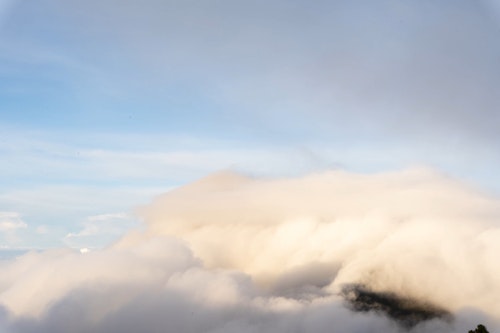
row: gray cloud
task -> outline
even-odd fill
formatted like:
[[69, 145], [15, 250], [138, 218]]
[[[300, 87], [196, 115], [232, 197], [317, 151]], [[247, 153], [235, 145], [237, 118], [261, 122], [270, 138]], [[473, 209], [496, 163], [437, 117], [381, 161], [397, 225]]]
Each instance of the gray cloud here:
[[[264, 123], [271, 127], [297, 131], [303, 126], [306, 132], [323, 128], [323, 135], [331, 131], [349, 138], [360, 135], [380, 137], [380, 132], [395, 137], [440, 140], [450, 144], [475, 140], [495, 145], [498, 122], [498, 80], [500, 48], [496, 42], [499, 23], [489, 2], [448, 1], [440, 2], [425, 1], [395, 2], [341, 1], [311, 4], [283, 2], [180, 2], [88, 1], [84, 3], [54, 1], [54, 9], [60, 22], [66, 26], [75, 37], [87, 46], [81, 57], [117, 77], [123, 73], [131, 78], [128, 84], [147, 94], [186, 94], [211, 101], [236, 117]], [[299, 120], [308, 118], [309, 126]], [[71, 55], [77, 50], [66, 49]]]

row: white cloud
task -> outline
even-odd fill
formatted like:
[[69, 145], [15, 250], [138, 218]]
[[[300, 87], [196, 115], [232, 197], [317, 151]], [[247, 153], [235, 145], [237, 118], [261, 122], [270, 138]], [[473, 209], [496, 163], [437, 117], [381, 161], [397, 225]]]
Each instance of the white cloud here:
[[0, 236], [6, 244], [7, 247], [14, 244], [18, 244], [22, 241], [19, 235], [22, 230], [28, 229], [28, 225], [24, 222], [20, 214], [16, 212], [11, 211], [7, 212], [3, 211], [5, 212], [0, 212]]
[[[167, 193], [142, 209], [147, 226], [143, 231], [131, 231], [117, 243], [102, 250], [87, 251], [82, 247], [75, 251], [63, 250], [28, 253], [14, 261], [0, 262], [0, 303], [8, 320], [0, 319], [7, 332], [86, 332], [158, 331], [166, 328], [180, 332], [288, 332], [293, 331], [324, 332], [326, 328], [342, 332], [379, 331], [398, 333], [403, 329], [379, 312], [354, 312], [348, 308], [339, 291], [344, 284], [361, 284], [373, 291], [389, 292], [434, 304], [450, 311], [454, 318], [452, 322], [437, 319], [421, 323], [412, 329], [416, 332], [464, 332], [482, 322], [492, 331], [500, 329], [498, 266], [500, 202], [497, 198], [489, 197], [427, 168], [400, 172], [369, 175], [335, 171], [291, 179], [254, 179], [229, 173], [217, 174]], [[123, 221], [126, 217], [122, 212], [89, 216], [86, 222], [98, 227], [111, 221]], [[93, 234], [94, 230], [83, 228], [81, 234]]]
[[28, 227], [26, 223], [21, 219], [21, 215], [19, 213], [15, 212], [0, 212], [0, 231], [3, 232], [10, 232], [14, 231], [18, 229], [24, 229]]

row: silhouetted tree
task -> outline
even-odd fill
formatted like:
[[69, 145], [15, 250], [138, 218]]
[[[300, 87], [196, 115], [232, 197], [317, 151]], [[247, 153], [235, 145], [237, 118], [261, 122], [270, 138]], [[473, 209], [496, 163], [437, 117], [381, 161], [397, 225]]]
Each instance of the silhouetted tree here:
[[489, 333], [485, 326], [481, 324], [479, 324], [475, 330], [469, 330], [469, 332], [467, 333]]

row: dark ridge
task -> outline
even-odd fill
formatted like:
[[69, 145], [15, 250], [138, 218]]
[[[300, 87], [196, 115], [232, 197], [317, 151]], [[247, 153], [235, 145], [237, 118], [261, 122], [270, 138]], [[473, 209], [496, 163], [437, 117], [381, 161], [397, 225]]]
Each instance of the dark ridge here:
[[452, 316], [448, 311], [444, 309], [431, 304], [414, 299], [398, 296], [397, 294], [389, 292], [378, 292], [372, 291], [360, 284], [353, 284], [343, 286], [342, 295], [352, 310], [359, 312], [374, 312], [382, 314], [397, 322], [401, 326], [408, 329], [413, 327], [421, 322], [434, 319], [451, 320]]

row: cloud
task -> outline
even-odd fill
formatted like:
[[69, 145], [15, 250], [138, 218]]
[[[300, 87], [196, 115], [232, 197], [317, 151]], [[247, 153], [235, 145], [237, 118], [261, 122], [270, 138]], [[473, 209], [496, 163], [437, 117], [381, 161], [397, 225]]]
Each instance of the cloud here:
[[20, 214], [16, 212], [0, 212], [0, 231], [3, 232], [9, 232], [13, 231], [17, 229], [22, 229], [27, 228], [27, 224], [23, 221], [22, 220]]
[[[498, 20], [484, 9], [485, 1], [355, 1], [318, 2], [220, 1], [211, 4], [168, 1], [73, 1], [45, 0], [12, 7], [16, 18], [2, 31], [8, 71], [33, 74], [57, 96], [77, 96], [89, 123], [105, 125], [123, 121], [123, 115], [140, 111], [142, 123], [128, 123], [133, 129], [188, 132], [208, 120], [212, 127], [204, 129], [213, 136], [245, 139], [282, 142], [310, 140], [331, 151], [332, 161], [342, 160], [332, 144], [364, 167], [392, 159], [414, 162], [444, 160], [455, 168], [491, 168], [484, 181], [495, 179], [498, 156]], [[90, 252], [65, 250], [34, 252], [0, 263], [0, 330], [8, 332], [113, 332], [139, 331], [212, 332], [349, 332], [372, 331], [397, 332], [404, 329], [389, 317], [379, 302], [422, 304], [450, 313], [454, 321], [436, 319], [417, 323], [412, 332], [465, 332], [483, 321], [491, 331], [500, 330], [498, 269], [500, 204], [497, 199], [432, 171], [420, 169], [394, 173], [356, 174], [338, 170], [294, 179], [254, 179], [231, 173], [220, 173], [170, 192], [140, 210], [146, 230], [132, 232], [105, 249]], [[85, 180], [85, 185], [37, 186], [1, 192], [0, 200], [15, 212], [22, 206], [37, 211], [77, 212], [88, 217], [79, 231], [70, 233], [69, 239], [85, 238], [113, 228], [122, 216], [94, 214], [120, 210], [158, 190], [143, 185], [107, 190], [98, 185], [111, 181], [182, 181], [230, 164], [254, 169], [293, 168], [304, 159], [280, 158], [280, 147], [260, 152], [236, 149], [179, 149], [173, 139], [166, 153], [161, 139], [149, 150], [136, 143], [117, 150], [99, 144], [74, 146], [24, 143], [21, 147], [10, 139], [1, 143], [6, 162], [0, 167], [5, 179], [24, 179], [46, 169], [46, 179], [65, 184]], [[368, 311], [355, 312], [343, 296], [346, 286], [354, 286], [372, 299]], [[59, 106], [59, 123], [80, 124], [79, 112]], [[3, 227], [7, 233], [24, 228], [18, 213], [7, 213]], [[361, 145], [363, 154], [353, 153]]]
[[64, 242], [71, 247], [99, 247], [108, 244], [125, 233], [127, 231], [132, 228], [137, 226], [138, 220], [131, 215], [123, 213], [109, 213], [105, 214], [95, 215], [87, 217], [83, 223], [83, 227], [80, 231], [68, 233], [64, 238]]
[[[498, 22], [491, 14], [492, 1], [412, 1], [401, 3], [386, 0], [375, 3], [367, 1], [306, 4], [302, 2], [222, 1], [214, 5], [188, 3], [147, 1], [139, 5], [131, 1], [118, 2], [114, 0], [77, 2], [52, 0], [48, 1], [56, 10], [49, 25], [58, 24], [72, 30], [76, 38], [87, 44], [85, 50], [58, 45], [69, 53], [77, 55], [108, 73], [115, 85], [126, 91], [140, 92], [168, 108], [166, 119], [183, 119], [175, 110], [180, 102], [175, 96], [184, 96], [205, 111], [191, 111], [201, 118], [216, 116], [218, 123], [236, 125], [244, 128], [251, 124], [257, 132], [261, 126], [272, 132], [313, 134], [329, 137], [358, 138], [360, 132], [367, 137], [390, 136], [410, 141], [428, 140], [446, 145], [473, 141], [496, 146], [497, 105], [498, 65], [497, 60], [500, 49], [495, 41]], [[143, 110], [142, 118], [148, 118], [147, 110]], [[165, 90], [171, 101], [157, 96], [165, 96]], [[102, 53], [102, 44], [108, 45]], [[95, 29], [78, 28], [89, 26]]]
[[[240, 270], [250, 275], [259, 283], [270, 284], [283, 273], [310, 264], [312, 259], [316, 262], [343, 267], [339, 272], [331, 271], [331, 279], [336, 281], [330, 286], [333, 290], [343, 283], [361, 283], [381, 291], [387, 290], [414, 297], [421, 297], [455, 311], [471, 304], [487, 311], [495, 306], [496, 300], [491, 291], [500, 288], [493, 280], [499, 270], [488, 260], [497, 247], [490, 239], [499, 232], [497, 221], [500, 212], [497, 200], [479, 195], [456, 182], [425, 169], [393, 174], [359, 175], [339, 171], [315, 175], [300, 179], [270, 181], [254, 180], [230, 174], [217, 175], [164, 195], [145, 211], [146, 220], [155, 232], [178, 236], [188, 242], [193, 250], [208, 266]], [[444, 279], [448, 285], [436, 292], [435, 287]]]
[[[498, 144], [498, 58], [500, 54], [496, 33], [499, 21], [493, 13], [494, 1], [412, 1], [397, 4], [389, 0], [306, 4], [302, 2], [222, 1], [212, 5], [149, 0], [139, 5], [130, 0], [78, 1], [47, 0], [15, 7], [16, 14], [25, 33], [20, 36], [16, 29], [5, 31], [11, 38], [38, 46], [40, 38], [35, 31], [67, 31], [75, 44], [56, 42], [67, 38], [51, 36], [45, 46], [97, 68], [124, 97], [100, 98], [100, 83], [81, 87], [82, 75], [67, 72], [62, 80], [74, 88], [83, 101], [94, 101], [83, 111], [91, 124], [104, 124], [104, 130], [122, 128], [126, 143], [118, 149], [104, 147], [106, 139], [80, 150], [66, 147], [42, 147], [38, 155], [11, 153], [12, 165], [0, 166], [3, 172], [14, 177], [33, 175], [30, 165], [42, 165], [51, 179], [132, 179], [136, 181], [189, 181], [204, 174], [235, 165], [242, 168], [264, 170], [269, 158], [282, 169], [295, 164], [297, 159], [282, 155], [283, 147], [298, 146], [311, 150], [332, 150], [333, 162], [341, 161], [349, 166], [349, 159], [362, 166], [396, 160], [396, 169], [417, 163], [431, 164], [461, 176], [472, 175], [488, 186], [496, 176], [494, 167], [500, 159]], [[214, 144], [207, 148], [176, 146], [176, 137], [161, 138], [139, 145], [126, 138], [130, 132], [176, 133], [187, 137], [202, 133], [196, 140], [226, 141], [226, 146]], [[70, 112], [60, 117], [81, 125], [78, 112]], [[130, 124], [122, 123], [125, 113], [136, 116]], [[265, 153], [255, 144], [258, 139], [266, 145]], [[95, 140], [82, 135], [79, 143]], [[242, 147], [249, 142], [255, 143], [253, 148]], [[95, 75], [91, 70], [88, 74], [90, 82]], [[41, 52], [19, 52], [23, 54], [37, 54]], [[74, 133], [65, 133], [64, 140]]]
[[[36, 44], [40, 37], [34, 31], [68, 31], [76, 43], [60, 43], [51, 35], [46, 46], [99, 70], [111, 83], [106, 85], [120, 91], [125, 103], [136, 102], [130, 113], [139, 115], [133, 108], [141, 108], [140, 119], [131, 125], [135, 128], [191, 132], [193, 118], [207, 120], [205, 130], [223, 137], [234, 127], [240, 136], [245, 128], [250, 137], [259, 135], [274, 139], [281, 136], [292, 137], [297, 135], [352, 140], [362, 137], [382, 140], [388, 136], [411, 142], [439, 143], [444, 148], [450, 145], [480, 144], [497, 147], [497, 115], [498, 57], [500, 50], [496, 42], [498, 19], [493, 13], [494, 1], [409, 1], [401, 4], [386, 0], [375, 3], [366, 0], [311, 4], [302, 2], [221, 1], [214, 5], [149, 0], [137, 5], [134, 1], [71, 1], [47, 0], [15, 8], [21, 22], [31, 22], [27, 33], [21, 34], [15, 29], [7, 31], [12, 38], [20, 37], [28, 44]], [[62, 80], [75, 87], [75, 94], [95, 102], [85, 113], [95, 110], [92, 119], [111, 124], [124, 117], [122, 99], [118, 97], [103, 100], [96, 96], [108, 90], [97, 83], [82, 87], [82, 75], [68, 73]], [[31, 16], [33, 12], [42, 12], [44, 20]], [[117, 110], [104, 107], [110, 100]], [[89, 70], [89, 82], [96, 75]]]
[[21, 230], [28, 228], [28, 225], [24, 222], [19, 213], [15, 212], [7, 212], [3, 211], [5, 212], [0, 212], [0, 235], [3, 239], [6, 244], [4, 246], [8, 246], [19, 243], [20, 241], [18, 234]]
[[[325, 165], [320, 156], [315, 156], [313, 149], [256, 143], [232, 142], [213, 140], [200, 134], [187, 137], [147, 134], [143, 135], [141, 140], [137, 137], [130, 138], [131, 135], [101, 135], [96, 139], [89, 139], [82, 143], [82, 138], [77, 135], [62, 141], [68, 134], [63, 131], [40, 132], [34, 133], [29, 131], [5, 129], [11, 139], [0, 144], [0, 151], [8, 158], [8, 162], [0, 166], [0, 172], [13, 178], [12, 183], [16, 183], [15, 179], [29, 179], [35, 182], [52, 181], [65, 182], [73, 182], [85, 180], [87, 184], [100, 184], [112, 181], [156, 182], [159, 178], [175, 186], [180, 181], [188, 181], [221, 169], [233, 168], [261, 173], [284, 172], [289, 169], [292, 162], [296, 166], [294, 170], [304, 171], [313, 168], [315, 164]], [[34, 166], [46, 168], [42, 176], [34, 177]]]
[[[24, 233], [19, 246], [35, 248], [66, 244], [89, 247], [108, 245], [111, 235], [98, 241], [89, 237], [68, 243], [63, 241], [68, 233], [78, 233], [87, 217], [107, 212], [127, 212], [135, 205], [150, 201], [153, 197], [174, 187], [220, 169], [242, 170], [263, 175], [274, 175], [282, 173], [293, 175], [323, 167], [332, 157], [325, 158], [325, 163], [310, 150], [287, 147], [267, 147], [215, 141], [205, 138], [192, 136], [184, 138], [167, 135], [145, 135], [141, 137], [115, 134], [101, 135], [94, 139], [69, 135], [63, 131], [32, 131], [5, 129], [9, 139], [0, 143], [0, 151], [7, 161], [0, 166], [0, 172], [5, 176], [0, 194], [0, 204], [4, 209], [22, 213], [26, 223], [33, 227], [33, 232]], [[50, 232], [41, 238], [35, 231], [38, 225], [46, 225]], [[103, 142], [101, 149], [95, 148]], [[84, 244], [87, 240], [93, 244]]]
[[[7, 332], [130, 332], [135, 331], [154, 332], [168, 330], [179, 332], [284, 332], [295, 331], [322, 332], [326, 329], [345, 332], [372, 330], [399, 332], [406, 326], [390, 318], [394, 313], [379, 302], [415, 302], [405, 308], [415, 312], [410, 322], [414, 332], [465, 332], [481, 322], [492, 331], [500, 329], [498, 269], [496, 262], [500, 233], [498, 225], [500, 201], [430, 169], [412, 169], [393, 173], [357, 174], [338, 170], [296, 178], [267, 179], [253, 178], [227, 172], [215, 174], [167, 193], [138, 211], [145, 221], [145, 230], [133, 230], [106, 249], [85, 252], [65, 250], [31, 252], [14, 260], [0, 262], [0, 301], [4, 314], [0, 321]], [[357, 285], [366, 302], [360, 313], [345, 300], [345, 287]], [[88, 218], [94, 223], [123, 218], [121, 214], [105, 214]], [[418, 318], [433, 318], [429, 311], [449, 313], [450, 317], [422, 321]]]

